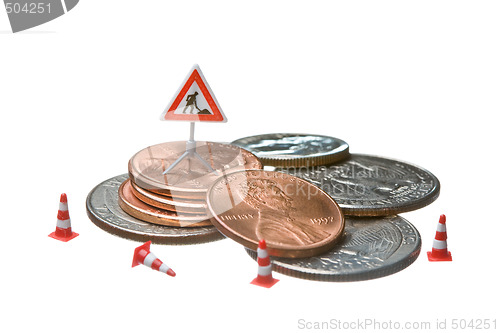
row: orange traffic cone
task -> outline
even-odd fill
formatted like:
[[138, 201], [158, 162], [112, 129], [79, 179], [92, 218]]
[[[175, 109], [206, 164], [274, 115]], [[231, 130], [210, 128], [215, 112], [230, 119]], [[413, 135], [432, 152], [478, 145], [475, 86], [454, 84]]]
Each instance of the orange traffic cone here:
[[267, 247], [266, 243], [264, 239], [259, 241], [257, 253], [258, 275], [251, 283], [252, 284], [268, 288], [270, 288], [280, 280], [272, 278], [272, 265], [270, 261], [270, 258], [267, 251]]
[[135, 249], [134, 254], [133, 260], [132, 267], [142, 264], [149, 267], [154, 270], [156, 270], [171, 276], [174, 277], [176, 276], [176, 273], [170, 268], [155, 256], [150, 250], [151, 241], [149, 241]]
[[71, 222], [68, 209], [67, 197], [65, 193], [62, 193], [60, 199], [59, 208], [57, 218], [56, 230], [50, 234], [48, 236], [58, 240], [66, 242], [78, 236], [79, 234], [75, 232], [72, 232], [71, 226]]
[[446, 217], [443, 213], [440, 218], [437, 228], [436, 234], [433, 243], [432, 251], [427, 252], [429, 262], [430, 261], [452, 261], [451, 253], [447, 249], [447, 242], [446, 221]]

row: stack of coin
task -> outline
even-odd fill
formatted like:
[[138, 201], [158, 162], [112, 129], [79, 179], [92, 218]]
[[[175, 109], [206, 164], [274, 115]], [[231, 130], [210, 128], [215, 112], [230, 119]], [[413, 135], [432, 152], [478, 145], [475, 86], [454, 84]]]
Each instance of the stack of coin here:
[[[187, 146], [185, 141], [163, 143], [148, 147], [135, 154], [129, 161], [128, 179], [124, 179], [115, 188], [116, 180], [123, 178], [119, 176], [98, 185], [89, 195], [87, 201], [88, 215], [94, 223], [105, 230], [123, 237], [142, 240], [144, 230], [154, 229], [167, 236], [153, 237], [157, 242], [168, 243], [192, 243], [197, 241], [186, 240], [191, 236], [201, 241], [212, 240], [218, 237], [205, 237], [196, 232], [187, 232], [181, 229], [195, 229], [202, 228], [204, 235], [220, 234], [211, 223], [206, 201], [207, 189], [215, 180], [224, 175], [235, 171], [251, 169], [262, 169], [262, 164], [256, 156], [242, 148], [228, 144], [198, 141], [195, 147]], [[101, 196], [109, 196], [108, 202], [104, 204]], [[105, 206], [110, 212], [101, 212], [101, 206]], [[108, 192], [102, 191], [101, 187], [107, 188]], [[178, 237], [173, 236], [176, 232]]]
[[[288, 275], [301, 278], [325, 281], [348, 281], [370, 279], [394, 273], [410, 265], [419, 256], [421, 244], [420, 235], [415, 227], [397, 214], [421, 208], [433, 202], [439, 196], [440, 188], [439, 180], [430, 172], [417, 166], [401, 161], [370, 155], [350, 154], [346, 143], [339, 139], [316, 135], [279, 133], [252, 136], [233, 141], [233, 143], [249, 150], [262, 159], [264, 166], [273, 167], [274, 171], [295, 176], [319, 187], [337, 202], [346, 218], [344, 238], [328, 251], [305, 257], [286, 258], [278, 252], [274, 254], [273, 269]], [[247, 252], [256, 259], [255, 249], [247, 245]]]
[[[345, 215], [354, 216], [387, 216], [401, 213], [421, 208], [433, 202], [439, 196], [440, 188], [439, 180], [430, 172], [417, 166], [401, 161], [371, 155], [353, 154], [348, 153], [348, 144], [343, 141], [335, 138], [317, 135], [297, 134], [279, 134], [259, 135], [236, 140], [233, 143], [251, 151], [259, 157], [265, 166], [275, 166], [274, 170], [296, 176], [317, 185], [332, 197], [340, 206]], [[347, 147], [340, 150], [334, 147]]]
[[180, 141], [160, 144], [148, 147], [138, 152], [130, 159], [128, 167], [130, 179], [122, 185], [119, 191], [119, 203], [121, 208], [132, 216], [151, 223], [173, 226], [188, 227], [194, 227], [211, 225], [210, 216], [207, 211], [206, 196], [207, 189], [217, 178], [229, 172], [248, 169], [262, 169], [262, 164], [254, 155], [243, 149], [232, 145], [210, 142], [196, 142], [196, 147], [190, 156], [186, 148], [186, 141]]
[[[258, 241], [265, 238], [276, 271], [295, 277], [325, 281], [348, 281], [375, 278], [394, 273], [410, 265], [419, 256], [421, 244], [420, 235], [415, 227], [397, 214], [424, 207], [438, 198], [440, 187], [438, 179], [425, 169], [400, 161], [370, 155], [350, 154], [348, 144], [340, 139], [320, 135], [279, 133], [254, 136], [237, 140], [230, 144], [197, 141], [195, 148], [183, 141], [158, 144], [139, 151], [129, 160], [128, 173], [105, 181], [92, 190], [87, 199], [87, 213], [95, 224], [110, 233], [136, 240], [149, 240], [169, 244], [188, 244], [220, 239], [224, 235], [245, 246], [249, 255], [255, 258]], [[262, 170], [264, 164], [270, 170]]]
[[[224, 235], [252, 250], [256, 250], [260, 239], [266, 239], [268, 253], [272, 256], [287, 258], [306, 258], [323, 253], [333, 248], [342, 238], [344, 227], [344, 216], [337, 203], [326, 193], [317, 186], [297, 177], [270, 170], [252, 170], [235, 172], [217, 180], [209, 189], [207, 198], [208, 206], [213, 217], [212, 222]], [[349, 147], [345, 142], [336, 138], [318, 135], [300, 134], [268, 134], [236, 140], [232, 143], [252, 151], [261, 160], [264, 165], [276, 167], [291, 167], [312, 166], [339, 161], [349, 156]]]
[[104, 181], [96, 186], [88, 195], [86, 203], [87, 213], [91, 221], [97, 226], [107, 232], [120, 237], [142, 242], [150, 241], [160, 244], [194, 244], [208, 242], [223, 239], [224, 237], [213, 225], [189, 228], [168, 226], [150, 223], [136, 218], [123, 211], [119, 205], [119, 189], [122, 184], [128, 180], [129, 174], [125, 174], [116, 176]]
[[129, 179], [119, 187], [119, 204], [122, 209], [130, 215], [135, 217], [141, 220], [156, 224], [171, 226], [188, 227], [195, 227], [211, 225], [206, 209], [206, 205], [203, 200], [193, 199], [185, 199], [174, 197], [164, 196], [145, 190]]

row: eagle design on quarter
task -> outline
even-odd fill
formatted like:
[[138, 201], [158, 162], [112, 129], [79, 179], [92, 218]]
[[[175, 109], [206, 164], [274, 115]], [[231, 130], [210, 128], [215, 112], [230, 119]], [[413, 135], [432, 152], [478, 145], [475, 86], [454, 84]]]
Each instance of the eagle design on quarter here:
[[402, 240], [401, 232], [391, 223], [386, 222], [378, 224], [370, 225], [363, 224], [358, 226], [348, 223], [345, 226], [345, 238], [343, 242], [323, 256], [313, 258], [308, 262], [304, 262], [304, 265], [297, 264], [304, 267], [315, 267], [319, 264], [326, 269], [329, 267], [338, 270], [353, 270], [357, 267], [373, 268], [381, 266], [387, 260], [397, 251], [401, 244]]
[[346, 240], [338, 251], [345, 253], [345, 254], [356, 255], [380, 261], [383, 261], [390, 257], [397, 249], [400, 245], [402, 240], [401, 233], [389, 223], [387, 223], [380, 225], [370, 225], [360, 228], [350, 225], [346, 225], [345, 230], [348, 235]]

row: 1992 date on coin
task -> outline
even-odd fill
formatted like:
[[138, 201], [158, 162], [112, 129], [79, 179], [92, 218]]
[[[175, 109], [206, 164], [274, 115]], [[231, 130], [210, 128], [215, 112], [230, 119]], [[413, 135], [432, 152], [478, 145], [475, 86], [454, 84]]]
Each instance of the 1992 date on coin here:
[[16, 3], [6, 2], [5, 6], [7, 14], [15, 13], [16, 14], [24, 13], [27, 14], [36, 14], [51, 13], [51, 4], [42, 2], [34, 2], [21, 4], [17, 2]]

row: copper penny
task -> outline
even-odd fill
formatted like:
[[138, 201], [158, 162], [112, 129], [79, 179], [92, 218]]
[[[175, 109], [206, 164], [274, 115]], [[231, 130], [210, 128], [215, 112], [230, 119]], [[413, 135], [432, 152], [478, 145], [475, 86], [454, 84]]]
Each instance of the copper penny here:
[[[181, 202], [183, 201], [201, 204], [206, 204], [206, 194], [200, 193], [178, 192], [173, 193], [169, 191], [169, 192], [164, 191], [162, 192], [155, 190], [149, 190], [141, 188], [143, 190], [166, 199], [166, 200], [173, 201]], [[139, 186], [132, 181], [138, 188]]]
[[131, 181], [127, 179], [120, 187], [118, 191], [119, 205], [123, 211], [136, 218], [151, 223], [170, 226], [183, 227], [195, 227], [212, 225], [207, 214], [203, 215], [185, 214], [163, 210], [147, 205], [134, 196], [131, 189]]
[[130, 159], [128, 167], [130, 178], [141, 188], [158, 193], [166, 194], [174, 198], [203, 198], [209, 186], [221, 175], [234, 171], [249, 169], [262, 169], [262, 164], [255, 155], [239, 147], [227, 144], [201, 141], [196, 142], [195, 150], [199, 157], [209, 164], [215, 172], [210, 170], [195, 156], [185, 158], [168, 173], [164, 175], [163, 172], [186, 152], [186, 141], [181, 141], [164, 143], [148, 147], [138, 152]]
[[150, 192], [139, 187], [135, 183], [131, 182], [131, 188], [133, 195], [143, 202], [151, 206], [165, 210], [175, 212], [193, 214], [197, 214], [202, 215], [207, 214], [207, 207], [205, 201], [196, 201], [184, 199], [174, 199], [164, 196]]
[[265, 239], [268, 246], [269, 255], [280, 257], [300, 258], [313, 256], [324, 252], [332, 248], [341, 237], [344, 229], [344, 217], [338, 205], [331, 197], [318, 187], [297, 177], [273, 171], [255, 170], [246, 170], [232, 173], [219, 178], [208, 190], [207, 199], [209, 210], [213, 216], [212, 222], [221, 233], [250, 249], [257, 250], [259, 239]]

